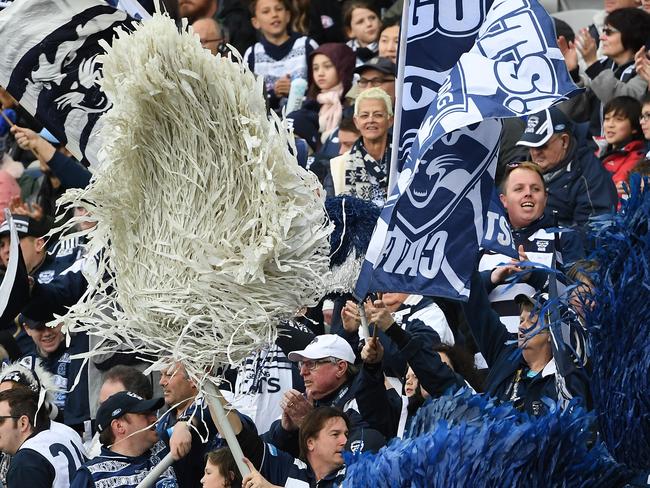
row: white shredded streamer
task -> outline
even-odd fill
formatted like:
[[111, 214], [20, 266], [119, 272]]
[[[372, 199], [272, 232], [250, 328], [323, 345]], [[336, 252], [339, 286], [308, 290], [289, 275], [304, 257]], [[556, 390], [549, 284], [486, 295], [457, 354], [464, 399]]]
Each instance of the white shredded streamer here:
[[255, 349], [275, 339], [277, 321], [294, 315], [302, 306], [315, 304], [323, 293], [323, 277], [327, 274], [330, 225], [326, 217], [320, 185], [314, 175], [300, 168], [288, 148], [293, 144], [283, 121], [268, 118], [260, 83], [247, 68], [228, 59], [215, 57], [201, 47], [198, 37], [186, 32], [179, 33], [172, 19], [158, 13], [131, 33], [122, 32], [103, 57], [103, 89], [114, 105], [105, 116], [102, 133], [104, 164], [98, 169], [87, 189], [68, 192], [58, 203], [84, 206], [98, 223], [89, 233], [89, 255], [100, 255], [96, 272], [86, 274], [90, 286], [82, 298], [63, 318], [65, 331], [85, 331], [101, 337], [100, 348], [89, 355], [109, 352], [125, 345], [140, 353], [181, 361], [194, 378], [202, 377], [216, 365], [238, 362]]

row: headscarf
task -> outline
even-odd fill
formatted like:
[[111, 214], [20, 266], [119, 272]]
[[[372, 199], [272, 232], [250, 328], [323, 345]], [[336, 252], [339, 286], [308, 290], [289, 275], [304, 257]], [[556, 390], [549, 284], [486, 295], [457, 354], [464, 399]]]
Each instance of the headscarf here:
[[[342, 116], [342, 106], [341, 102], [344, 95], [351, 87], [356, 56], [353, 50], [347, 45], [340, 43], [325, 43], [311, 53], [309, 59], [309, 93], [311, 97], [316, 99], [320, 105], [319, 114], [319, 131], [321, 135], [321, 142], [324, 142], [339, 124]], [[331, 60], [337, 71], [339, 84], [328, 90], [319, 92], [314, 82], [312, 68], [314, 56], [318, 54], [323, 54]]]

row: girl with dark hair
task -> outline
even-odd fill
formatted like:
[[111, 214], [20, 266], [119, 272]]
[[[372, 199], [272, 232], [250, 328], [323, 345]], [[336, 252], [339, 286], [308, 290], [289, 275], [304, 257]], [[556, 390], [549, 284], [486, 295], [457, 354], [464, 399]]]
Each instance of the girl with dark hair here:
[[356, 66], [359, 66], [377, 55], [378, 46], [377, 42], [381, 25], [380, 16], [373, 3], [368, 0], [349, 0], [344, 4], [343, 11], [343, 21], [346, 34], [350, 40], [346, 43], [356, 53]]
[[355, 55], [351, 48], [344, 44], [334, 43], [327, 43], [312, 52], [309, 58], [308, 98], [304, 107], [318, 112], [320, 140], [324, 142], [327, 138], [338, 126], [341, 120], [343, 108], [342, 104], [345, 94], [350, 90], [355, 64]]
[[605, 105], [603, 131], [607, 146], [606, 151], [601, 158], [603, 166], [611, 173], [613, 181], [617, 188], [620, 197], [624, 192], [623, 183], [627, 181], [628, 174], [644, 155], [644, 147], [643, 134], [640, 123], [641, 105], [636, 99], [626, 96], [621, 96], [613, 99]]
[[229, 448], [226, 447], [209, 452], [206, 456], [206, 463], [203, 477], [201, 481], [202, 488], [240, 488], [242, 485], [242, 478]]

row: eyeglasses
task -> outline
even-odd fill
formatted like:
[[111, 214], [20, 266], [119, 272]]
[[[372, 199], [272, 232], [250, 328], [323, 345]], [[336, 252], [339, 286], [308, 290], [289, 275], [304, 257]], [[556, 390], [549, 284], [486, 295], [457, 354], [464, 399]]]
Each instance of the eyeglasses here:
[[299, 369], [306, 368], [310, 371], [315, 371], [320, 365], [328, 363], [336, 364], [338, 361], [336, 358], [330, 357], [327, 358], [315, 360], [299, 361], [298, 363]]
[[372, 113], [362, 112], [357, 115], [356, 114], [356, 118], [362, 121], [365, 121], [371, 119], [384, 120], [387, 116], [387, 114], [383, 112], [374, 112]]
[[646, 112], [648, 113], [642, 113], [639, 118], [640, 123], [641, 122], [645, 122], [650, 121], [650, 112]]
[[20, 416], [4, 415], [5, 416], [0, 416], [0, 424], [4, 423], [4, 420], [9, 419], [16, 419], [20, 418]]
[[202, 46], [204, 46], [208, 43], [212, 42], [216, 42], [220, 43], [223, 42], [223, 38], [219, 37], [220, 38], [202, 39], [200, 40]]
[[620, 31], [611, 27], [605, 27], [604, 29], [603, 27], [602, 33], [607, 36], [610, 36], [617, 33], [620, 33]]
[[396, 78], [374, 78], [370, 79], [364, 78], [360, 78], [358, 82], [358, 85], [362, 87], [366, 87], [369, 85], [373, 87], [378, 87], [384, 83], [389, 82], [394, 82]]

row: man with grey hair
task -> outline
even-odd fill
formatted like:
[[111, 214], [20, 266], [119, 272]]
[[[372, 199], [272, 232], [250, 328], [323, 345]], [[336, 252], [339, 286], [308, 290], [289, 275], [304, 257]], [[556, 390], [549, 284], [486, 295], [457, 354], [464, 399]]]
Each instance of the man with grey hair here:
[[388, 178], [391, 152], [390, 133], [389, 129], [392, 125], [393, 113], [391, 98], [384, 90], [378, 87], [372, 87], [360, 93], [355, 101], [354, 110], [354, 122], [361, 135], [348, 152], [330, 161], [331, 171], [336, 195], [350, 195], [371, 201], [382, 207], [387, 197]]
[[202, 46], [204, 49], [208, 49], [214, 56], [220, 54], [222, 47], [227, 41], [224, 37], [218, 22], [213, 18], [208, 17], [196, 20], [192, 25], [193, 32], [198, 35]]

